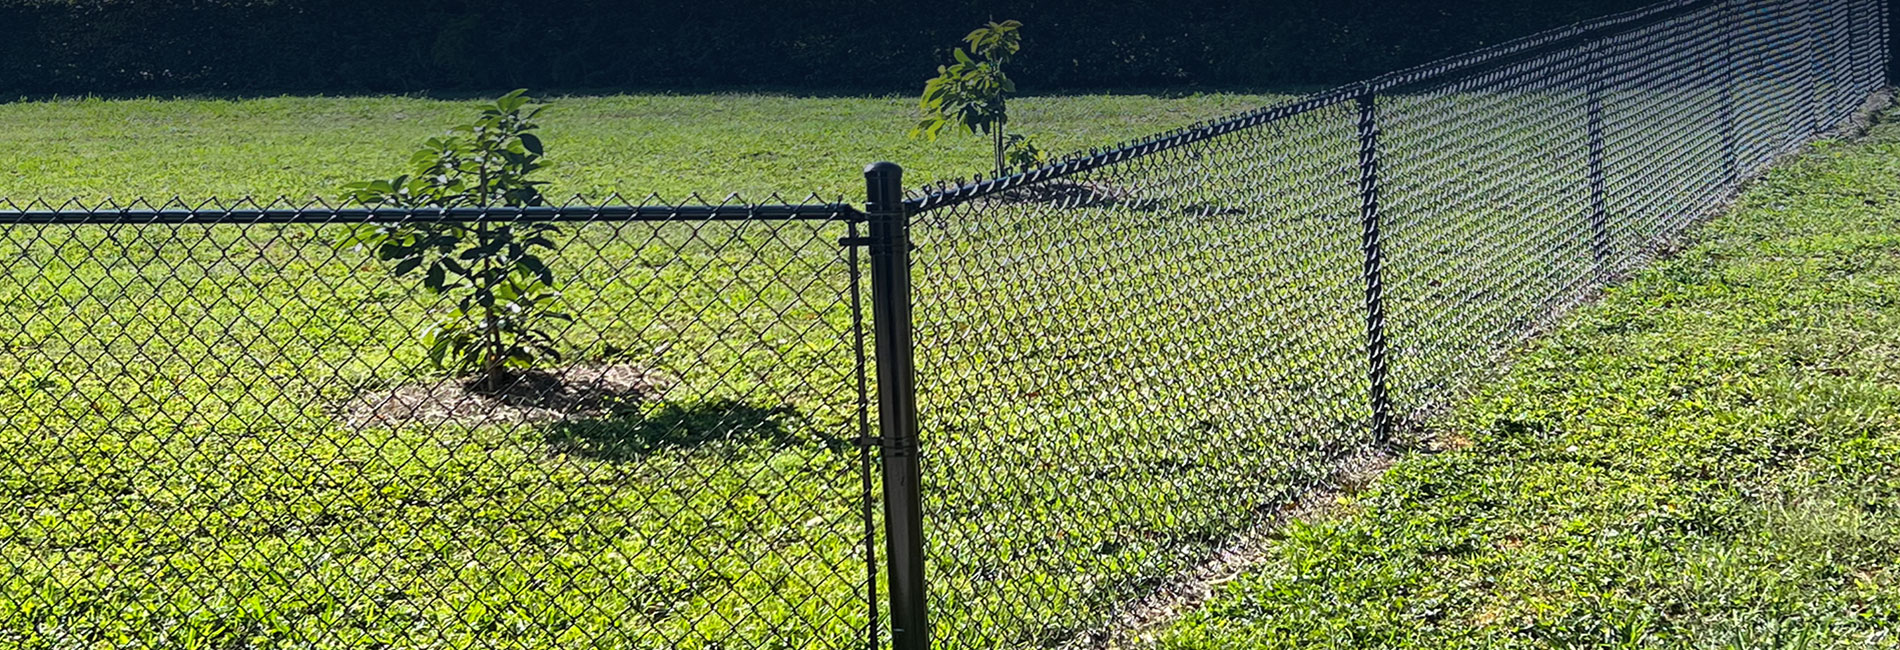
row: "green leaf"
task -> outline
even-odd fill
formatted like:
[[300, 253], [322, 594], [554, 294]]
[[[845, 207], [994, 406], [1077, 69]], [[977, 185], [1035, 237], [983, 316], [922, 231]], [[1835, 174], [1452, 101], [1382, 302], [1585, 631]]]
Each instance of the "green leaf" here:
[[520, 261], [523, 267], [538, 278], [542, 284], [550, 285], [554, 283], [552, 272], [538, 257], [532, 256], [523, 256]]
[[419, 267], [423, 261], [421, 257], [405, 257], [398, 263], [393, 270], [393, 274], [400, 276], [405, 275]]

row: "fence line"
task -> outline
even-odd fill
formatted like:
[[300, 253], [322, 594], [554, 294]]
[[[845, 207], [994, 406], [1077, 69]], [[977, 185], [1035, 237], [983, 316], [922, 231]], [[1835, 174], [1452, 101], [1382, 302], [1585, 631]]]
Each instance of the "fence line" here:
[[736, 203], [724, 205], [574, 205], [523, 207], [459, 207], [453, 208], [333, 207], [321, 201], [300, 205], [228, 205], [203, 203], [196, 206], [176, 205], [122, 207], [75, 205], [57, 207], [41, 203], [0, 211], [0, 220], [9, 225], [150, 225], [433, 223], [599, 222], [604, 221], [652, 222], [735, 221], [790, 221], [862, 218], [856, 205], [842, 203], [766, 204]]
[[1294, 117], [1342, 103], [1356, 102], [1366, 94], [1376, 95], [1415, 84], [1481, 74], [1499, 64], [1541, 52], [1547, 52], [1621, 30], [1635, 29], [1688, 11], [1716, 6], [1721, 0], [1684, 0], [1664, 3], [1607, 16], [1506, 42], [1486, 49], [1433, 62], [1200, 125], [1191, 126], [1111, 148], [1080, 154], [1034, 169], [999, 178], [921, 189], [921, 195], [906, 202], [915, 211], [938, 209], [1028, 183], [1048, 181], [1153, 154], [1208, 139]]
[[894, 647], [1025, 647], [1069, 644], [1102, 632], [1156, 586], [1196, 572], [1228, 540], [1250, 538], [1276, 511], [1331, 482], [1342, 464], [1380, 446], [1480, 381], [1498, 357], [1664, 247], [1778, 157], [1847, 122], [1884, 83], [1885, 6], [1862, 0], [1679, 0], [1623, 13], [998, 178], [921, 188], [905, 205], [914, 213], [917, 383], [933, 636], [896, 636]]
[[[0, 249], [16, 262], [0, 273], [0, 441], [0, 502], [13, 517], [0, 531], [0, 638], [20, 646], [340, 646], [969, 648], [1075, 645], [1110, 632], [1124, 610], [1328, 485], [1350, 459], [1388, 446], [1484, 377], [1499, 356], [1648, 259], [1782, 155], [1846, 123], [1884, 86], [1888, 7], [1877, 0], [1672, 0], [998, 178], [903, 191], [901, 168], [884, 162], [866, 169], [867, 202], [590, 202], [530, 208], [403, 209], [283, 203], [0, 204]], [[351, 243], [359, 228], [388, 228], [419, 237], [518, 227], [549, 245], [545, 272], [558, 289], [541, 324], [552, 359], [485, 389], [432, 368], [430, 346], [452, 327], [529, 317], [500, 312], [472, 320], [453, 292], [426, 290], [407, 261]]]

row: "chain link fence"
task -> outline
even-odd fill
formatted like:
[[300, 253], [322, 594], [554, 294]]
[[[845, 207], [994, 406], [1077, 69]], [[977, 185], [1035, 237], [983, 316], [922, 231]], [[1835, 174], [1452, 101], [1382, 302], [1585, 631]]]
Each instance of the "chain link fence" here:
[[[1884, 87], [1887, 8], [1876, 0], [1679, 0], [1526, 38], [1460, 57], [1007, 176], [904, 193], [896, 166], [873, 166], [863, 208], [823, 200], [670, 204], [614, 198], [541, 208], [394, 209], [316, 204], [0, 204], [0, 442], [0, 645], [24, 648], [904, 648], [1085, 647], [1108, 644], [1172, 606], [1169, 596], [1239, 555], [1302, 503], [1381, 454], [1415, 424], [1482, 380], [1506, 352], [1665, 248], [1779, 157], [1847, 123]], [[560, 319], [549, 337], [559, 358], [486, 387], [434, 369], [427, 342], [455, 305], [350, 238], [357, 229], [421, 224], [550, 225]]]
[[1322, 492], [1405, 430], [1475, 385], [1513, 348], [1623, 274], [1639, 267], [1782, 155], [1846, 124], [1884, 84], [1886, 26], [1883, 4], [1866, 0], [1676, 1], [1609, 17], [1000, 179], [927, 189], [914, 197], [918, 396], [932, 642], [946, 648], [1107, 645], [1173, 604], [1166, 596], [1239, 554], [1305, 496]]
[[[861, 443], [868, 421], [858, 253], [838, 244], [858, 227], [851, 206], [577, 207], [416, 212], [301, 205], [13, 206], [0, 233], [0, 255], [11, 261], [0, 279], [0, 396], [4, 525], [0, 525], [0, 645], [19, 648], [715, 648], [745, 646], [861, 648], [870, 644], [872, 578], [865, 549], [874, 532], [864, 486], [873, 468]], [[420, 337], [453, 306], [350, 240], [357, 228], [447, 222], [500, 225], [553, 221], [558, 250], [547, 256], [568, 320], [553, 328], [561, 359], [498, 390], [476, 390], [434, 371]]]

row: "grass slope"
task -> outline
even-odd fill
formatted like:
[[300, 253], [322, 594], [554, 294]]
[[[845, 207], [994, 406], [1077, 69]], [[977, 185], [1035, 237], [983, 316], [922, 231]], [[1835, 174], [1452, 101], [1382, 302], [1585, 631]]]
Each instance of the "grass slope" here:
[[1563, 647], [1721, 648], [1900, 647], [1900, 433], [1900, 125], [1888, 119], [1863, 142], [1828, 142], [1748, 190], [1735, 212], [1703, 227], [1691, 248], [1622, 285], [1522, 356], [1505, 379], [1459, 406], [1432, 431], [1441, 451], [1410, 454], [1363, 493], [1341, 498], [1333, 514], [1290, 527], [1259, 567], [1229, 583], [1204, 608], [1151, 638], [1165, 648], [1530, 648]]

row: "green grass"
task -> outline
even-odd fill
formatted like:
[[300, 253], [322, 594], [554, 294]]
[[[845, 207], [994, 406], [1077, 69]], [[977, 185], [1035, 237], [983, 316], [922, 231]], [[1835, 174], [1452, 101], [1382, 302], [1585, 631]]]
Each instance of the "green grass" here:
[[[994, 201], [924, 216], [916, 231], [919, 383], [938, 638], [950, 647], [1055, 647], [1098, 629], [1107, 615], [1170, 576], [1195, 567], [1227, 541], [1259, 525], [1369, 446], [1356, 111], [1349, 103], [1086, 175], [1079, 181], [1104, 188], [1139, 188], [1139, 200], [1059, 209], [1037, 202]], [[1519, 118], [1532, 115], [1576, 116], [1584, 98], [1579, 93], [1479, 93], [1443, 91], [1382, 98], [1386, 293], [1393, 393], [1406, 414], [1438, 407], [1531, 332], [1589, 296], [1597, 271], [1590, 248], [1586, 170], [1570, 152], [1586, 151], [1580, 120]], [[1678, 152], [1669, 168], [1620, 154], [1608, 164], [1610, 178], [1652, 177], [1615, 196], [1609, 272], [1639, 264], [1658, 240], [1668, 240], [1717, 197], [1687, 172], [1720, 167], [1718, 129], [1697, 112], [1706, 95], [1619, 92], [1604, 102], [1615, 141], [1669, 138]]]
[[1288, 527], [1256, 567], [1223, 587], [1206, 606], [1153, 636], [1163, 648], [1854, 648], [1900, 646], [1900, 519], [1900, 304], [1900, 125], [1888, 120], [1862, 142], [1828, 142], [1751, 188], [1734, 211], [1700, 228], [1686, 252], [1638, 275], [1523, 354], [1506, 376], [1431, 426], [1427, 438], [1437, 450], [1410, 452], [1365, 491], [1340, 498], [1325, 515]]
[[[437, 305], [357, 252], [334, 250], [335, 227], [11, 227], [0, 233], [0, 255], [13, 260], [0, 287], [0, 413], [0, 500], [16, 515], [0, 531], [0, 641], [31, 649], [148, 644], [185, 647], [859, 647], [866, 626], [863, 513], [850, 270], [840, 223], [573, 226], [557, 261], [574, 327], [559, 336], [568, 359], [636, 364], [667, 376], [666, 394], [610, 417], [559, 425], [348, 425], [337, 411], [352, 395], [432, 378], [415, 335]], [[919, 377], [935, 632], [943, 648], [1052, 645], [1097, 627], [1112, 609], [1252, 527], [1367, 445], [1355, 109], [1343, 105], [1078, 177], [1135, 199], [1066, 208], [1002, 197], [922, 216], [915, 228]], [[1578, 128], [1562, 121], [1499, 120], [1577, 106], [1576, 93], [1442, 93], [1386, 100], [1395, 389], [1406, 399], [1432, 396], [1583, 295], [1591, 268], [1582, 233]], [[457, 120], [470, 104], [419, 99], [286, 98], [243, 101], [86, 101], [0, 105], [0, 145], [14, 151], [0, 196], [328, 195], [342, 182], [392, 170], [414, 142]], [[856, 199], [865, 160], [896, 159], [920, 182], [982, 164], [981, 141], [906, 142], [908, 100], [724, 96], [567, 98], [546, 125], [556, 193], [814, 192]], [[1118, 96], [1022, 99], [1016, 119], [1058, 150], [1101, 144], [1273, 100], [1217, 94], [1176, 99]], [[1685, 95], [1630, 95], [1606, 101], [1611, 141], [1640, 141], [1665, 128], [1705, 166], [1716, 135]], [[1632, 252], [1673, 233], [1703, 194], [1676, 192], [1617, 206], [1616, 250]], [[1443, 114], [1486, 124], [1485, 136], [1445, 141]], [[1654, 171], [1646, 160], [1610, 160], [1616, 180]]]
[[[571, 229], [557, 263], [575, 325], [560, 336], [569, 359], [639, 364], [671, 379], [662, 399], [620, 416], [565, 425], [349, 426], [336, 412], [351, 396], [431, 377], [415, 336], [437, 304], [358, 253], [334, 250], [338, 227], [9, 227], [0, 237], [9, 264], [0, 294], [5, 458], [0, 460], [0, 485], [13, 523], [0, 530], [0, 562], [10, 566], [0, 599], [0, 641], [25, 649], [146, 644], [167, 647], [858, 647], [866, 624], [856, 400], [848, 263], [835, 241], [848, 233], [840, 224], [590, 225]], [[245, 101], [82, 101], [4, 105], [9, 165], [0, 194], [15, 198], [330, 194], [344, 181], [392, 171], [415, 142], [466, 114], [470, 104], [416, 99], [281, 99]], [[979, 140], [961, 138], [933, 146], [905, 140], [906, 100], [723, 96], [566, 98], [546, 126], [556, 192], [683, 195], [693, 189], [793, 188], [855, 197], [862, 161], [888, 157], [913, 165], [919, 180], [982, 160]], [[1023, 99], [1019, 122], [1042, 118], [1057, 149], [1140, 135], [1159, 120], [1190, 121], [1272, 100], [1266, 97], [1210, 96], [1177, 99], [1107, 96]], [[1047, 497], [1052, 485], [973, 496], [977, 512]], [[937, 459], [993, 459], [994, 449], [945, 450]], [[724, 155], [733, 150], [808, 154], [811, 158]], [[1160, 522], [1163, 530], [1210, 529], [1206, 522]], [[1067, 586], [1084, 574], [1046, 577]]]
[[[477, 102], [395, 97], [282, 97], [238, 100], [78, 100], [0, 103], [0, 198], [261, 197], [335, 197], [342, 184], [395, 173], [420, 141], [466, 119]], [[796, 97], [758, 94], [559, 97], [543, 124], [552, 162], [550, 194], [601, 197], [614, 192], [637, 200], [652, 192], [678, 202], [694, 191], [716, 201], [733, 192], [758, 201], [777, 191], [796, 201], [808, 194], [862, 201], [864, 165], [881, 159], [902, 163], [912, 186], [987, 170], [986, 140], [978, 137], [946, 137], [933, 144], [904, 137], [914, 120], [915, 99], [906, 97]], [[1026, 97], [1011, 102], [1013, 126], [1057, 153], [1103, 145], [1270, 103], [1281, 95], [1203, 94], [1172, 98], [1137, 95]]]
[[[778, 231], [590, 226], [571, 231], [558, 270], [578, 325], [562, 333], [567, 355], [578, 360], [633, 362], [671, 377], [663, 403], [617, 417], [559, 425], [347, 425], [336, 411], [353, 394], [429, 376], [415, 337], [435, 304], [361, 255], [330, 253], [335, 227], [81, 228], [48, 233], [12, 227], [0, 246], [15, 260], [4, 289], [7, 387], [0, 392], [8, 457], [0, 465], [11, 522], [0, 536], [0, 558], [11, 566], [0, 602], [0, 637], [15, 648], [150, 643], [162, 647], [358, 647], [461, 647], [481, 641], [517, 646], [585, 647], [583, 640], [617, 629], [641, 646], [693, 647], [709, 639], [765, 637], [768, 630], [841, 644], [853, 635], [850, 603], [858, 587], [857, 456], [848, 443], [852, 368], [844, 331], [849, 312], [824, 282], [843, 283], [835, 251], [802, 238], [836, 239], [841, 229], [796, 225]], [[818, 289], [778, 274], [811, 276]]]

